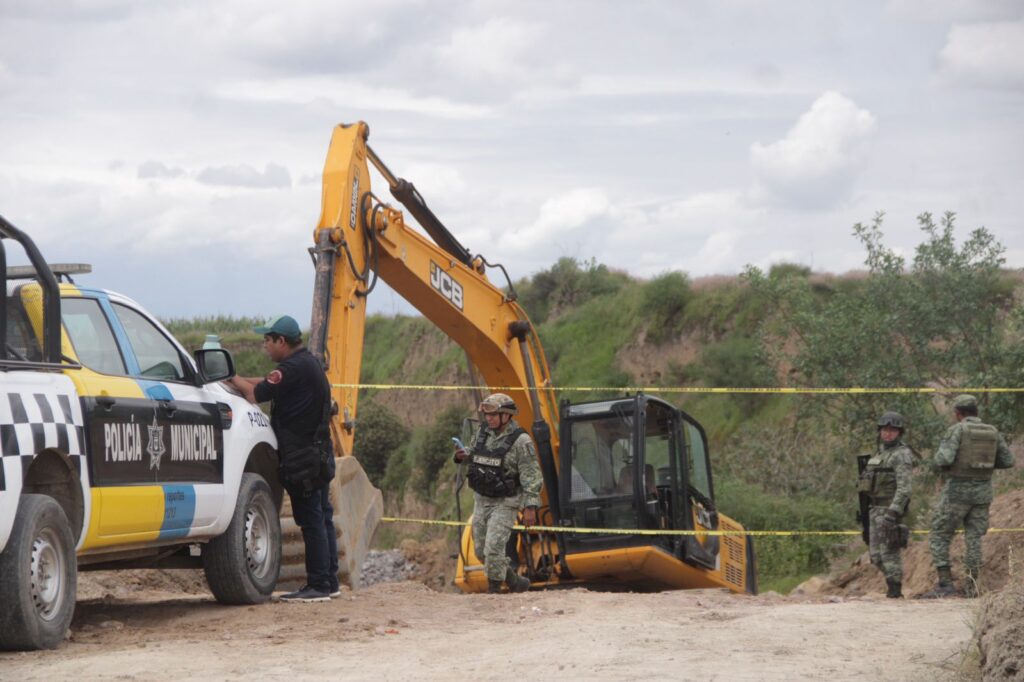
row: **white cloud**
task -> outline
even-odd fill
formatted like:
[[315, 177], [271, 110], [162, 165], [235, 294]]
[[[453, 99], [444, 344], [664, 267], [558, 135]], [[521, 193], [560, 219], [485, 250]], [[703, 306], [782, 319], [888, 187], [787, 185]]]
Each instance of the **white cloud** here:
[[714, 232], [708, 236], [695, 258], [696, 263], [700, 263], [699, 270], [704, 273], [710, 273], [735, 271], [741, 264], [737, 258], [736, 247], [744, 236], [742, 232], [734, 230], [723, 230]]
[[752, 238], [762, 227], [766, 218], [764, 209], [748, 206], [739, 192], [713, 192], [693, 195], [685, 198], [651, 206], [623, 206], [612, 209], [616, 226], [610, 232], [598, 259], [610, 264], [627, 264], [630, 272], [647, 277], [669, 270], [683, 270], [695, 275], [712, 274], [721, 271], [736, 272], [746, 262], [737, 247], [749, 247], [754, 243]]
[[819, 97], [782, 139], [766, 145], [756, 142], [750, 146], [750, 162], [759, 182], [759, 190], [753, 196], [798, 207], [823, 208], [834, 206], [847, 196], [867, 154], [869, 143], [876, 130], [876, 119], [873, 114], [837, 92], [829, 91]]
[[215, 88], [215, 94], [225, 99], [246, 102], [275, 103], [296, 106], [320, 103], [346, 111], [389, 111], [440, 117], [459, 120], [484, 118], [493, 115], [489, 106], [456, 102], [439, 96], [422, 97], [396, 87], [380, 87], [344, 77], [315, 75], [284, 78], [232, 81]]
[[950, 29], [946, 43], [938, 57], [938, 75], [945, 81], [960, 86], [999, 89], [1024, 90], [1024, 21], [1013, 21], [965, 25], [955, 25]]
[[517, 21], [507, 18], [495, 18], [476, 26], [465, 26], [454, 29], [448, 43], [437, 48], [435, 53], [438, 63], [456, 75], [471, 79], [523, 77], [527, 72], [523, 65], [535, 43], [543, 37], [545, 27], [538, 23]]
[[[141, 179], [157, 179], [176, 178], [184, 175], [184, 171], [180, 168], [170, 167], [159, 161], [153, 160], [148, 160], [139, 165], [137, 172], [137, 177]], [[117, 170], [120, 166], [112, 166], [112, 170]]]
[[886, 13], [895, 18], [905, 18], [920, 22], [932, 22], [946, 24], [957, 21], [988, 21], [1019, 17], [1021, 12], [1020, 0], [974, 0], [968, 3], [961, 0], [889, 0], [886, 7]]
[[502, 232], [498, 245], [499, 249], [515, 252], [528, 252], [564, 238], [593, 220], [608, 213], [611, 204], [604, 190], [600, 188], [576, 188], [547, 200], [541, 205], [537, 219], [531, 224], [521, 229]]
[[199, 172], [195, 179], [200, 183], [218, 186], [256, 188], [266, 188], [287, 187], [291, 186], [291, 178], [287, 169], [277, 164], [268, 163], [263, 172], [245, 164], [230, 166], [208, 167]]
[[467, 185], [457, 167], [435, 163], [415, 162], [408, 165], [402, 172], [403, 176], [412, 179], [417, 189], [428, 203], [450, 200], [465, 190]]
[[37, 19], [48, 21], [103, 20], [124, 18], [130, 14], [135, 4], [132, 0], [5, 0], [0, 5], [0, 16]]

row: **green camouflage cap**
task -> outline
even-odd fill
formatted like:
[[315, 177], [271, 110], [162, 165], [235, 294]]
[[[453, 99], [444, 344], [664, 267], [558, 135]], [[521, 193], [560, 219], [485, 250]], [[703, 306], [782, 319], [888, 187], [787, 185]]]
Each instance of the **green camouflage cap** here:
[[977, 400], [973, 395], [963, 394], [956, 397], [953, 401], [953, 408], [966, 408], [977, 407]]

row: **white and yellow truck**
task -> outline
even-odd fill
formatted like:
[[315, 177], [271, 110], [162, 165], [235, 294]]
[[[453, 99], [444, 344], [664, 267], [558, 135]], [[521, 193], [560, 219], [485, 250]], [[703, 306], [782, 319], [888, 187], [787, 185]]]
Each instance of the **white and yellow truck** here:
[[[219, 384], [235, 372], [230, 354], [222, 349], [198, 350], [191, 356], [158, 321], [131, 299], [109, 291], [75, 286], [70, 276], [75, 268], [48, 266], [29, 236], [0, 217], [0, 273], [6, 294], [0, 301], [0, 649], [54, 648], [64, 639], [74, 610], [78, 570], [156, 567], [202, 567], [214, 596], [224, 604], [253, 604], [269, 599], [281, 568], [280, 486], [277, 480], [276, 441], [264, 412]], [[20, 244], [31, 265], [8, 269], [6, 247]]]

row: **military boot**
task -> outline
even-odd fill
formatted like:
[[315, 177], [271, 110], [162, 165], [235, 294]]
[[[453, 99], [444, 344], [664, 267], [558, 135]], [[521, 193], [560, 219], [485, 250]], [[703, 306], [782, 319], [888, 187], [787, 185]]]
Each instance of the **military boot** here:
[[487, 592], [490, 594], [501, 594], [502, 580], [496, 580], [488, 579], [488, 588]]
[[508, 586], [510, 591], [517, 593], [528, 591], [530, 585], [530, 581], [527, 577], [518, 575], [511, 567], [507, 567], [505, 582]]
[[952, 579], [951, 569], [948, 567], [937, 568], [938, 580], [937, 586], [932, 590], [922, 595], [921, 598], [930, 599], [951, 597], [957, 595], [957, 591]]
[[970, 598], [976, 598], [980, 595], [979, 582], [980, 573], [979, 569], [971, 568], [967, 568], [963, 592], [965, 597]]
[[888, 579], [886, 580], [887, 588], [886, 598], [902, 598], [901, 582]]

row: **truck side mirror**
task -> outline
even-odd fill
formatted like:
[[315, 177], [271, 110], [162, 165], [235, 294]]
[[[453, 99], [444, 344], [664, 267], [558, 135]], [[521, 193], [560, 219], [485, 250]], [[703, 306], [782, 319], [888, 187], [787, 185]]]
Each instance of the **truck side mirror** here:
[[235, 370], [232, 357], [226, 349], [201, 349], [194, 351], [194, 355], [198, 370], [198, 384], [202, 385], [224, 380], [234, 376]]

